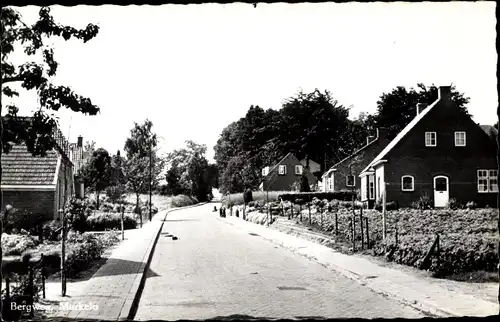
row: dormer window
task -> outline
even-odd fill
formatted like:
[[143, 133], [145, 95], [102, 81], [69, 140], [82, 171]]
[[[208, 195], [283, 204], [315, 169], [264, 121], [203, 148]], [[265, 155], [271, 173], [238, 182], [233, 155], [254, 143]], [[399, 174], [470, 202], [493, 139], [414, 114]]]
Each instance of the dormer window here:
[[279, 174], [280, 175], [285, 175], [286, 173], [286, 165], [279, 165], [279, 170], [278, 168]]
[[464, 131], [460, 132], [455, 132], [455, 146], [457, 146], [461, 147], [466, 146], [466, 132], [462, 132]]
[[303, 166], [301, 165], [295, 165], [295, 174], [297, 175], [301, 175], [303, 170]]
[[438, 146], [437, 145], [437, 133], [435, 132], [425, 132], [425, 146], [432, 147]]

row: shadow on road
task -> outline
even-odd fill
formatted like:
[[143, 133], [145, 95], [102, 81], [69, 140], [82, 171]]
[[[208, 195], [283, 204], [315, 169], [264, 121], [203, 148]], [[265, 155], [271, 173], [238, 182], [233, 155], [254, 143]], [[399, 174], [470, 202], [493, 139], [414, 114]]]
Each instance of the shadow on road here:
[[174, 220], [164, 220], [164, 222], [189, 222], [191, 221], [196, 222], [201, 220], [198, 219], [178, 219]]
[[[120, 259], [112, 258], [108, 260], [104, 269], [100, 270], [95, 273], [94, 277], [111, 276], [133, 274], [137, 274], [141, 268], [142, 262], [124, 260]], [[147, 274], [152, 277], [159, 275], [152, 271], [148, 269]]]

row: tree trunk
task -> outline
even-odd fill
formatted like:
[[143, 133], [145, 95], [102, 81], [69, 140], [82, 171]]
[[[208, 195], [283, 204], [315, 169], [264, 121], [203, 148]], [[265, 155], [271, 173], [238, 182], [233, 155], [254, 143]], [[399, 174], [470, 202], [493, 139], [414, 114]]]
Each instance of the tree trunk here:
[[140, 225], [141, 229], [143, 225], [142, 218], [142, 214], [139, 207], [139, 201], [140, 195], [136, 193], [136, 213], [139, 215], [140, 219]]

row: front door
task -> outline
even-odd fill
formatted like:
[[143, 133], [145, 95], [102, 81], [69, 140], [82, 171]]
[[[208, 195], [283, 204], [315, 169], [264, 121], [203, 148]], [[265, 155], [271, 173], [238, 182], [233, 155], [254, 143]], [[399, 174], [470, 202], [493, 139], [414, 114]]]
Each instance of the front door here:
[[448, 203], [449, 199], [449, 185], [448, 178], [444, 176], [438, 176], [434, 177], [434, 206], [437, 207], [446, 207]]

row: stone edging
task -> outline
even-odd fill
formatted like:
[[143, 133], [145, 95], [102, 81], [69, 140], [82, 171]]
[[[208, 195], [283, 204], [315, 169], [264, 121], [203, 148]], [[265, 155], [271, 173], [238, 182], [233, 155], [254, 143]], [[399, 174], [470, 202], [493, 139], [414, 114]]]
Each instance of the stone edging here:
[[169, 213], [173, 211], [182, 210], [200, 206], [207, 203], [198, 203], [198, 204], [175, 208], [167, 209], [164, 217], [161, 221], [161, 223], [155, 238], [151, 242], [143, 258], [147, 258], [146, 262], [142, 262], [139, 272], [135, 278], [134, 281], [131, 292], [130, 292], [128, 297], [118, 319], [122, 321], [129, 320], [133, 320], [137, 311], [144, 286], [145, 286], [147, 271], [148, 270], [154, 254], [154, 252], [166, 218]]

